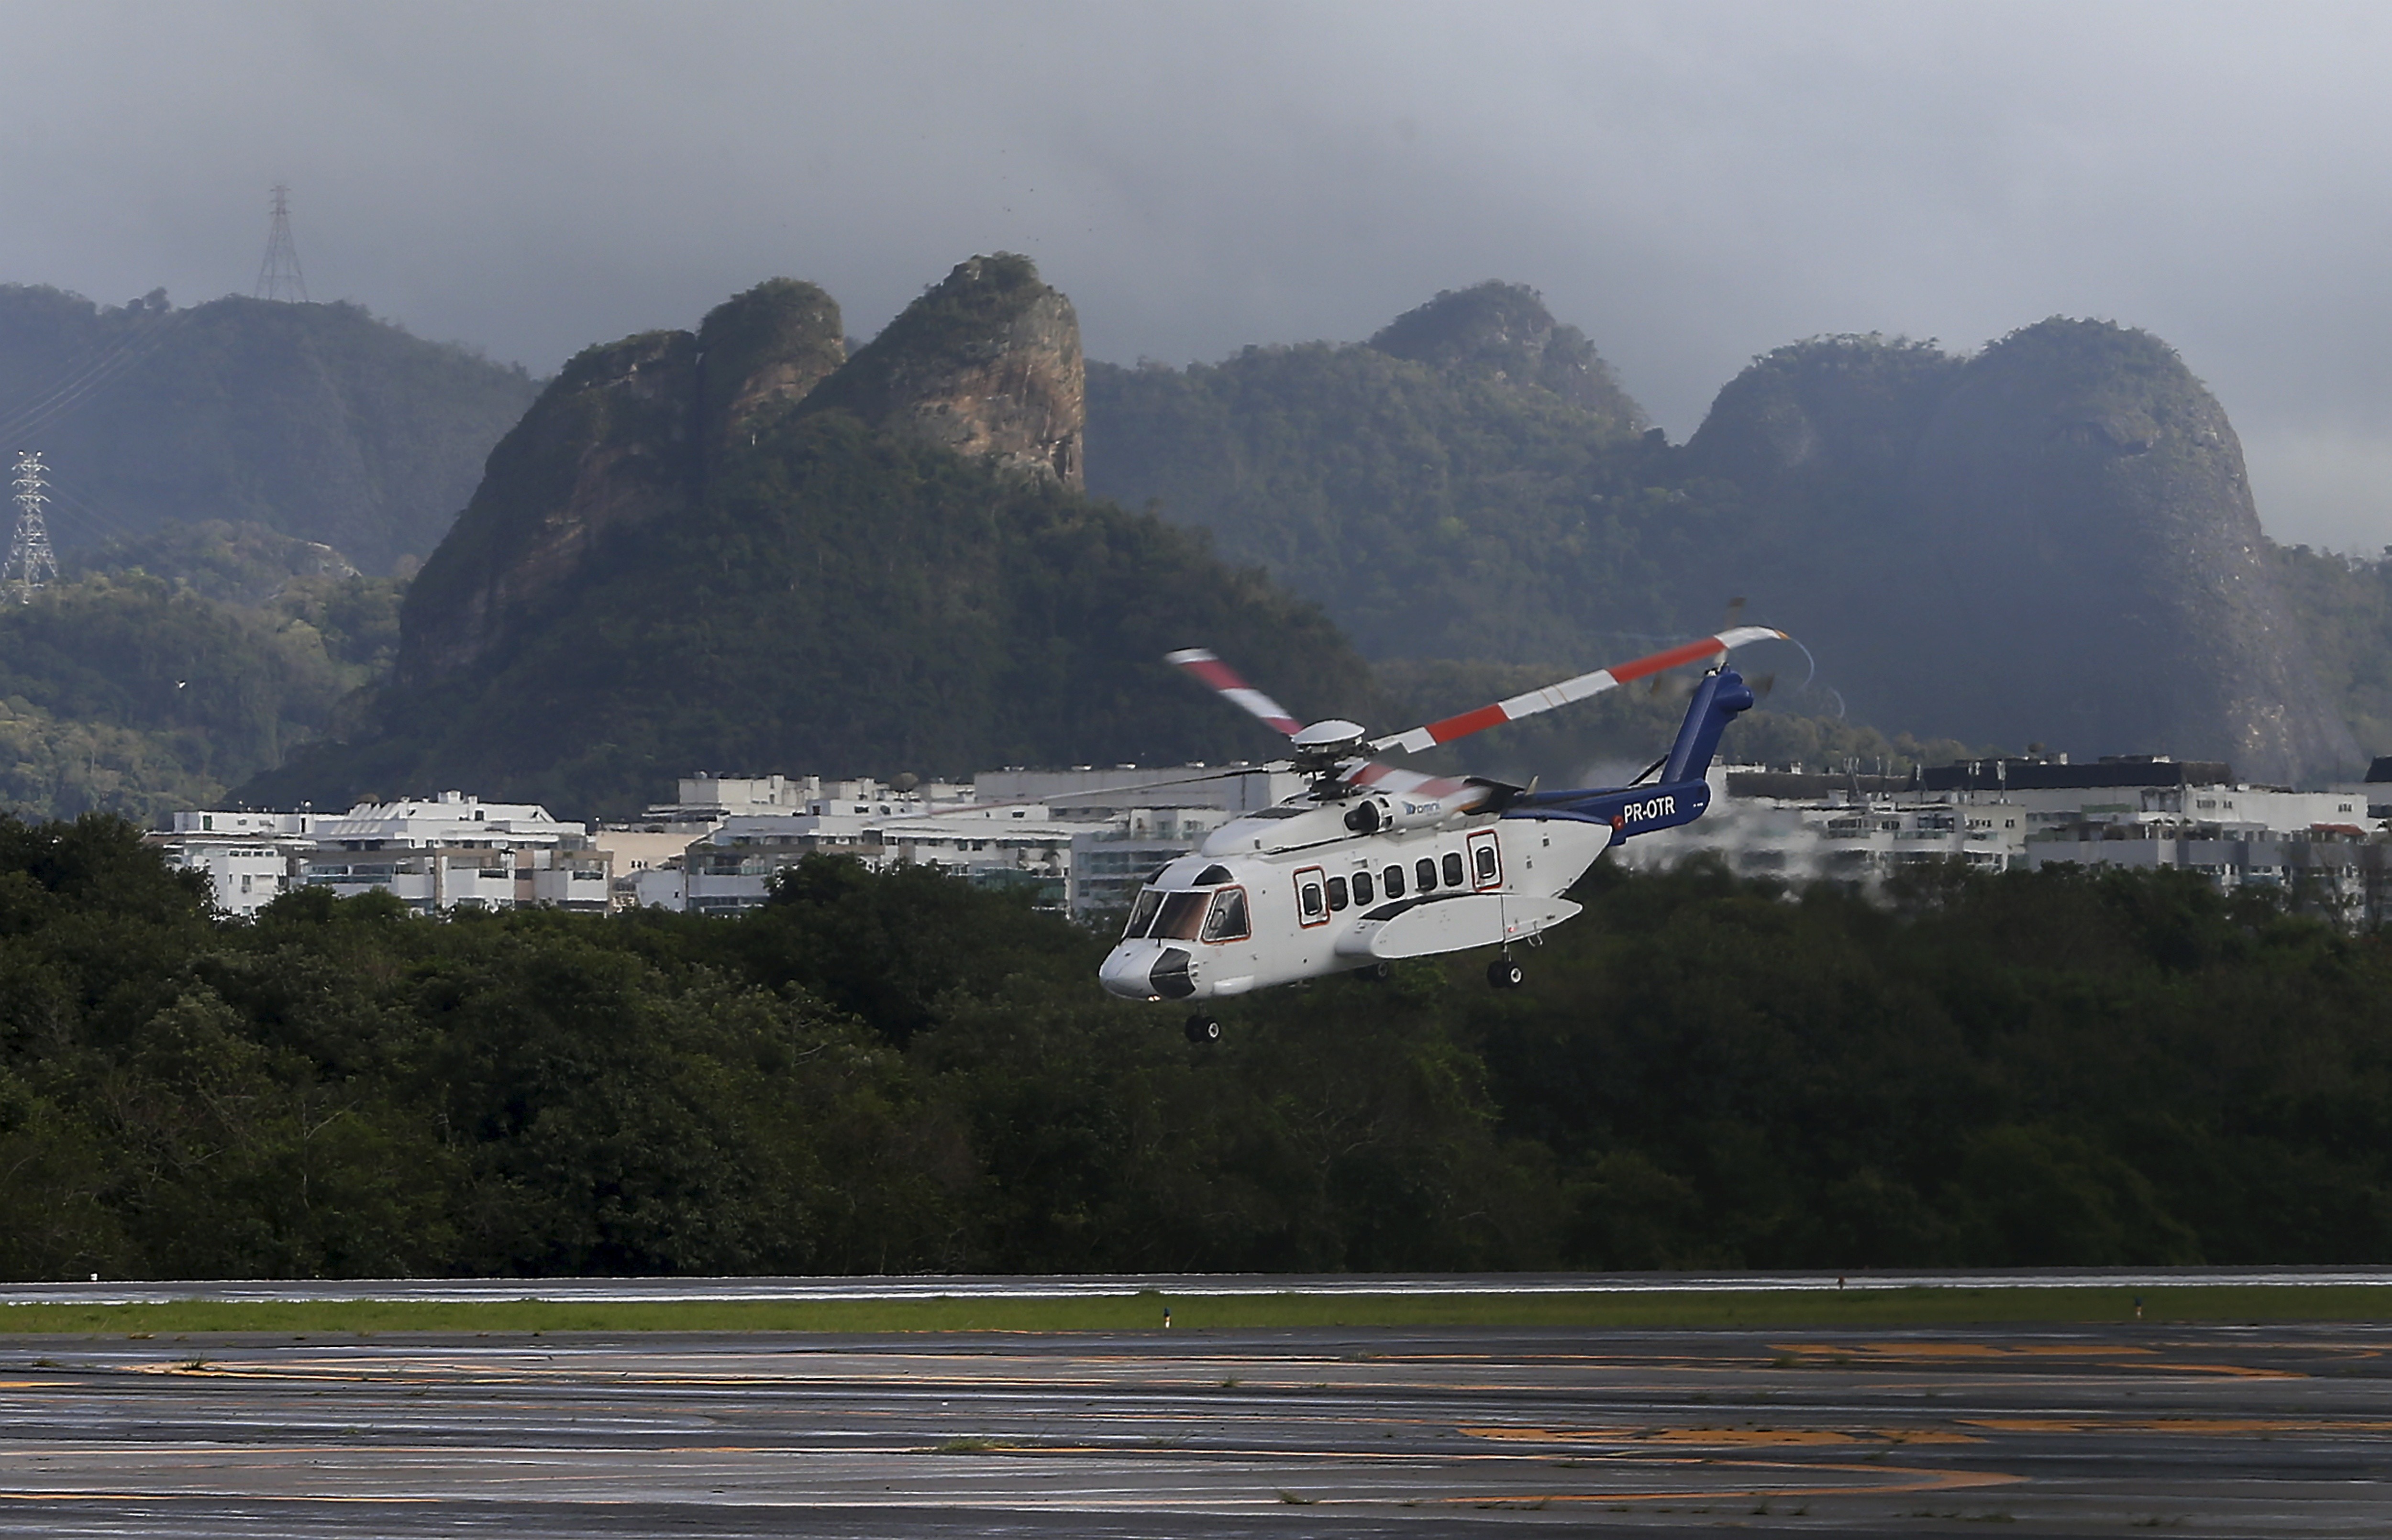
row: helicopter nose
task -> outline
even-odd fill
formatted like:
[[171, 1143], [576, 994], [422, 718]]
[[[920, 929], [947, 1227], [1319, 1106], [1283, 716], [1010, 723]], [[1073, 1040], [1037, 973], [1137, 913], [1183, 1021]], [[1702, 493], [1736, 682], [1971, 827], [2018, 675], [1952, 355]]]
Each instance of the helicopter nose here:
[[1152, 942], [1132, 942], [1118, 944], [1101, 964], [1098, 975], [1100, 984], [1108, 992], [1123, 998], [1142, 1001], [1153, 999], [1156, 993], [1149, 977], [1155, 949]]

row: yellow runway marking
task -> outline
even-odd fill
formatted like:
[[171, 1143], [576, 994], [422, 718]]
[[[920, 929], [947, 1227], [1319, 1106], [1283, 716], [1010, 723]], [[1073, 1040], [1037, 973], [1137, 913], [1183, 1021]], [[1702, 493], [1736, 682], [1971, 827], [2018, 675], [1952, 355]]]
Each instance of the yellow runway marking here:
[[1957, 1419], [1970, 1426], [2002, 1431], [2034, 1432], [2113, 1432], [2178, 1433], [2199, 1436], [2287, 1432], [2392, 1432], [2392, 1420], [2269, 1419], [2266, 1418], [2168, 1418], [2126, 1419], [2026, 1417], [1992, 1418], [1970, 1417]]
[[1456, 1430], [1466, 1436], [1495, 1441], [1523, 1443], [1697, 1445], [1706, 1447], [1837, 1446], [1870, 1443], [1976, 1444], [1987, 1442], [1981, 1437], [1947, 1430], [1925, 1429], [1831, 1430], [1811, 1429], [1602, 1428], [1571, 1430], [1484, 1427], [1465, 1427]]
[[1901, 1364], [1932, 1365], [1978, 1362], [1988, 1363], [2032, 1361], [2060, 1365], [2071, 1360], [2092, 1361], [2131, 1370], [2259, 1378], [2307, 1378], [2301, 1371], [2223, 1364], [2163, 1361], [2156, 1358], [2158, 1348], [2122, 1344], [2025, 1344], [2010, 1346], [1968, 1343], [1879, 1342], [1846, 1344], [1773, 1344], [1773, 1351], [1803, 1358], [1814, 1366], [1834, 1366], [1836, 1359], [1865, 1366]]
[[2026, 1482], [2026, 1477], [2002, 1472], [1973, 1472], [1855, 1465], [1755, 1466], [1748, 1462], [1723, 1462], [1720, 1469], [1778, 1469], [1810, 1477], [1822, 1470], [1848, 1472], [1870, 1477], [1903, 1476], [1920, 1478], [1915, 1481], [1887, 1483], [1876, 1482], [1827, 1485], [1751, 1484], [1741, 1487], [1594, 1494], [1535, 1494], [1521, 1495], [1445, 1498], [1438, 1501], [1509, 1507], [1550, 1503], [1647, 1503], [1664, 1501], [1736, 1501], [1761, 1498], [1903, 1495], [2011, 1484]]

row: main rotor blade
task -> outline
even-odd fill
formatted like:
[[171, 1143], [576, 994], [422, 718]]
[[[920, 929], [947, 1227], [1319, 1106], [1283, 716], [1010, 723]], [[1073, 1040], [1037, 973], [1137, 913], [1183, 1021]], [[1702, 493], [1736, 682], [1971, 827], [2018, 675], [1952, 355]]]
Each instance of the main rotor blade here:
[[1343, 783], [1358, 790], [1380, 792], [1399, 796], [1419, 796], [1434, 800], [1463, 791], [1471, 783], [1459, 778], [1430, 776], [1366, 759], [1343, 771], [1339, 779]]
[[1726, 628], [1714, 635], [1605, 669], [1599, 669], [1553, 685], [1397, 734], [1370, 741], [1370, 748], [1380, 753], [1393, 748], [1417, 752], [1585, 698], [1672, 667], [1714, 657], [1735, 647], [1764, 640], [1787, 640], [1785, 633], [1771, 628], [1753, 626]]
[[1269, 697], [1249, 685], [1208, 649], [1191, 648], [1167, 654], [1164, 660], [1188, 672], [1213, 690], [1290, 738], [1305, 726]]

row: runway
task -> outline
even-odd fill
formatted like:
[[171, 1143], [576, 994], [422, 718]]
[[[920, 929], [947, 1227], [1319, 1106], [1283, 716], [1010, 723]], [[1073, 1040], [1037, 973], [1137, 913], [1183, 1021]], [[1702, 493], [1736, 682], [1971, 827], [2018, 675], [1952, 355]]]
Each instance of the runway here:
[[2392, 1523], [2392, 1327], [2322, 1326], [2033, 1331], [1789, 1332], [1341, 1329], [1233, 1333], [341, 1339], [0, 1339], [0, 1535], [378, 1536], [1385, 1535], [1693, 1531], [1894, 1535], [1971, 1534], [2382, 1534]]
[[2181, 1267], [1881, 1272], [1841, 1275], [1822, 1272], [1461, 1274], [1446, 1275], [1130, 1275], [270, 1280], [93, 1280], [86, 1282], [0, 1283], [0, 1304], [124, 1305], [188, 1301], [472, 1302], [535, 1298], [558, 1302], [812, 1301], [1127, 1297], [1145, 1291], [1172, 1296], [1499, 1294], [1798, 1292], [1837, 1289], [2116, 1288], [2126, 1289], [2241, 1286], [2292, 1288], [2392, 1285], [2392, 1267]]

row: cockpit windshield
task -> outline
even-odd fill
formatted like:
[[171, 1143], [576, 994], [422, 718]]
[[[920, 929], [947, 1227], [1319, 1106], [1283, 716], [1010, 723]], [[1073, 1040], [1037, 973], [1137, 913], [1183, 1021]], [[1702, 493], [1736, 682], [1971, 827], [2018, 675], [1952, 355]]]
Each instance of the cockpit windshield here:
[[1160, 890], [1149, 887], [1139, 893], [1123, 935], [1124, 939], [1142, 938], [1146, 936], [1162, 903], [1164, 896]]
[[1150, 933], [1155, 939], [1195, 940], [1212, 894], [1201, 891], [1169, 893], [1164, 896], [1164, 901]]

